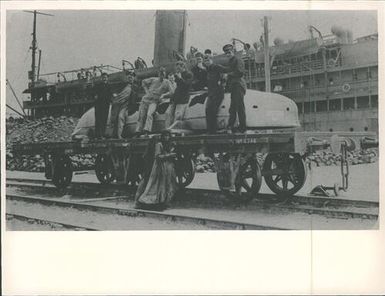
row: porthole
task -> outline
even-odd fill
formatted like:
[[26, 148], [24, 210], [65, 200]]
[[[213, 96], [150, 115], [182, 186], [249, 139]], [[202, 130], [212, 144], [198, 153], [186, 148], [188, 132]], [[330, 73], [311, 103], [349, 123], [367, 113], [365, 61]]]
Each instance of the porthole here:
[[353, 133], [354, 129], [352, 127], [349, 129], [351, 133], [352, 131]]
[[291, 109], [288, 107], [285, 109], [288, 111]]
[[364, 131], [368, 131], [368, 127], [366, 127], [365, 126]]
[[333, 132], [333, 128], [331, 128], [330, 127], [329, 132]]

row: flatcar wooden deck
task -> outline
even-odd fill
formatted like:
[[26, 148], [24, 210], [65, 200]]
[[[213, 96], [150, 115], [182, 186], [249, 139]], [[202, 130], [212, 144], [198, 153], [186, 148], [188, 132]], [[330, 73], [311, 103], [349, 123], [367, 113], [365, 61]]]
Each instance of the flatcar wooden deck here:
[[[309, 147], [315, 147], [326, 148], [330, 143], [331, 136], [337, 135], [341, 137], [347, 137], [354, 140], [358, 146], [361, 138], [366, 137], [376, 137], [375, 133], [365, 132], [360, 133], [314, 132], [302, 132], [291, 130], [281, 130], [273, 131], [269, 131], [258, 131], [248, 134], [225, 134], [203, 135], [175, 135], [172, 139], [179, 151], [184, 152], [195, 152], [199, 149], [204, 148], [212, 152], [222, 152], [245, 153], [257, 152], [270, 153], [276, 152], [297, 153], [302, 154], [309, 150]], [[93, 140], [81, 141], [56, 142], [18, 144], [12, 146], [13, 153], [30, 155], [45, 154], [54, 154], [58, 153], [63, 154], [106, 153], [110, 151], [119, 150], [124, 150], [128, 153], [143, 153], [150, 140], [157, 137], [157, 134], [150, 137], [142, 138]]]

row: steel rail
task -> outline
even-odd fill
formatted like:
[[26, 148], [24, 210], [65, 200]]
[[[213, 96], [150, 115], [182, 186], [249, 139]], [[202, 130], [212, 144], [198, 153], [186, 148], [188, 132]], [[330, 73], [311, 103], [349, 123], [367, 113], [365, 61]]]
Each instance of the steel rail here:
[[[333, 206], [346, 206], [371, 208], [379, 208], [379, 202], [372, 201], [345, 199], [330, 197], [309, 196], [303, 195], [296, 195], [290, 198], [290, 203], [299, 203], [308, 204], [316, 207]], [[98, 183], [86, 182], [72, 182], [69, 188], [65, 190], [82, 188], [96, 190], [94, 189], [115, 190], [123, 190], [129, 194], [132, 190], [132, 189], [122, 184], [110, 184], [106, 185]], [[22, 178], [7, 178], [6, 186], [10, 186], [31, 187], [33, 186], [27, 183], [41, 184], [41, 187], [49, 187], [57, 190], [50, 180], [45, 180]], [[183, 192], [185, 196], [196, 197], [196, 196], [205, 197], [218, 197], [224, 194], [220, 190], [210, 189], [185, 188]], [[275, 194], [259, 193], [258, 195], [260, 199], [268, 204], [270, 200], [279, 202]]]
[[58, 206], [66, 208], [67, 207], [98, 212], [103, 212], [134, 217], [146, 217], [150, 218], [163, 219], [174, 222], [187, 222], [201, 225], [210, 226], [223, 229], [252, 230], [290, 230], [290, 229], [263, 225], [225, 220], [219, 220], [210, 218], [194, 216], [190, 216], [179, 214], [171, 214], [160, 212], [130, 208], [122, 208], [106, 206], [77, 202], [71, 202], [50, 198], [25, 196], [16, 194], [6, 194], [7, 199], [28, 202], [38, 203], [50, 206]]
[[[310, 203], [304, 202], [305, 206], [297, 204], [293, 201], [271, 202], [265, 200], [261, 200], [259, 204], [256, 204], [256, 208], [261, 209], [267, 208], [272, 209], [277, 209], [286, 210], [292, 212], [300, 212], [310, 214], [316, 214], [328, 217], [335, 218], [356, 218], [378, 220], [378, 213], [375, 214], [369, 211], [362, 211], [362, 208], [355, 210], [352, 209], [348, 210], [339, 209], [321, 208], [319, 207], [332, 206], [329, 204], [325, 205], [326, 202], [322, 203], [317, 207], [311, 197], [301, 197], [297, 196], [298, 199], [302, 198], [302, 202], [306, 198]], [[374, 209], [378, 212], [378, 207], [365, 207], [370, 209]], [[264, 194], [265, 198], [268, 196], [276, 196], [274, 195]], [[334, 204], [334, 206], [344, 206], [340, 205]], [[340, 199], [339, 201], [345, 201]], [[338, 200], [334, 200], [335, 203]]]
[[65, 227], [63, 228], [74, 229], [93, 231], [98, 231], [99, 229], [92, 228], [83, 226], [79, 226], [67, 223], [65, 223], [58, 221], [54, 221], [41, 218], [28, 216], [12, 213], [6, 213], [6, 217], [14, 218], [18, 220], [25, 221], [29, 222], [28, 221], [32, 220], [37, 222], [41, 224], [55, 224]]
[[[223, 195], [220, 191], [197, 189], [185, 189], [183, 197], [175, 203], [184, 204], [192, 202], [213, 206], [234, 205], [240, 204], [245, 206], [245, 210], [259, 210], [263, 209], [284, 210], [291, 212], [295, 212], [311, 214], [316, 214], [332, 218], [354, 218], [378, 220], [378, 205], [374, 202], [369, 202], [364, 206], [360, 203], [361, 207], [346, 209], [342, 209], [324, 208], [327, 207], [354, 207], [352, 204], [346, 203], [346, 200], [327, 199], [327, 201], [318, 198], [315, 203], [312, 197], [295, 197], [297, 199], [302, 198], [302, 205], [295, 200], [276, 202], [272, 202], [268, 199], [275, 195], [269, 194], [261, 194], [258, 196], [263, 196], [265, 200], [256, 200], [253, 204], [235, 200], [232, 202], [219, 197]], [[85, 203], [83, 202], [101, 201], [113, 199], [131, 199], [134, 191], [127, 188], [124, 188], [127, 195], [109, 196], [102, 196], [98, 198], [76, 200], [76, 202]], [[20, 183], [8, 183], [7, 186], [11, 186], [31, 188], [42, 188], [36, 184]], [[56, 187], [44, 185], [43, 188], [57, 191]], [[95, 189], [96, 186], [102, 186], [101, 184], [93, 183], [85, 183], [88, 185], [97, 185], [90, 189]], [[68, 188], [64, 191], [68, 193]], [[345, 204], [340, 203], [345, 202]]]

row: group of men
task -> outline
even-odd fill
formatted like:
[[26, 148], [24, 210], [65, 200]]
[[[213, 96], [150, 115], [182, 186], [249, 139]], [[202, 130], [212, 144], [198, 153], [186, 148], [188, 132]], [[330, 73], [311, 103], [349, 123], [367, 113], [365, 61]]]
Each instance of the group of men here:
[[[165, 114], [166, 116], [165, 127], [169, 128], [174, 122], [182, 120], [189, 102], [189, 92], [207, 88], [208, 96], [206, 106], [206, 119], [208, 133], [217, 133], [217, 115], [218, 109], [223, 100], [225, 91], [225, 81], [227, 76], [227, 87], [231, 94], [231, 102], [229, 112], [228, 133], [233, 132], [237, 114], [239, 122], [239, 132], [246, 132], [246, 118], [244, 102], [244, 96], [246, 92], [246, 84], [244, 78], [244, 65], [242, 60], [235, 56], [233, 45], [228, 44], [223, 47], [223, 51], [230, 60], [227, 67], [213, 63], [213, 58], [210, 51], [206, 49], [205, 54], [197, 53], [195, 66], [188, 70], [184, 61], [178, 61], [175, 65], [175, 73], [169, 73], [167, 77], [165, 68], [159, 68], [157, 77], [153, 77], [142, 80], [142, 87], [145, 93], [140, 102], [138, 123], [136, 129], [136, 134], [147, 134], [152, 132], [153, 116], [159, 104], [167, 99], [169, 100], [169, 106]], [[136, 111], [138, 94], [133, 85], [135, 73], [127, 72], [127, 85], [119, 94], [113, 95], [108, 80], [108, 74], [102, 73], [102, 83], [96, 87], [97, 98], [95, 105], [95, 136], [99, 138], [104, 137], [110, 103], [112, 103], [111, 114], [111, 122], [114, 127], [114, 137], [121, 138], [124, 125], [128, 117]]]

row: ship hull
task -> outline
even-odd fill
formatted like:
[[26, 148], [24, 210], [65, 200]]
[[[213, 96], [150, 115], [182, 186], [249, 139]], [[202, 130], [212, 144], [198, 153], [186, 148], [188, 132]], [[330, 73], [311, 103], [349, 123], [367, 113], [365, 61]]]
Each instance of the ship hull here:
[[[291, 128], [300, 126], [298, 116], [298, 112], [296, 104], [291, 100], [278, 94], [268, 93], [252, 90], [248, 90], [244, 98], [246, 113], [246, 124], [248, 129], [275, 128]], [[189, 104], [187, 108], [182, 121], [172, 129], [178, 129], [204, 132], [207, 128], [205, 111], [207, 100], [207, 94], [204, 90], [200, 92], [196, 92], [190, 95]], [[72, 135], [74, 137], [91, 136], [94, 132], [95, 121], [94, 114], [94, 108], [91, 108], [81, 117]], [[229, 93], [226, 93], [222, 102], [218, 110], [217, 123], [219, 129], [223, 129], [227, 126], [229, 118], [229, 110], [231, 101]], [[159, 132], [165, 129], [166, 110], [169, 103], [162, 103], [154, 115], [153, 128], [153, 132]], [[138, 111], [129, 116], [125, 126], [125, 132], [129, 134], [135, 133], [138, 117]], [[113, 126], [111, 122], [111, 114], [109, 114], [108, 123], [106, 133], [108, 136], [112, 136]]]

